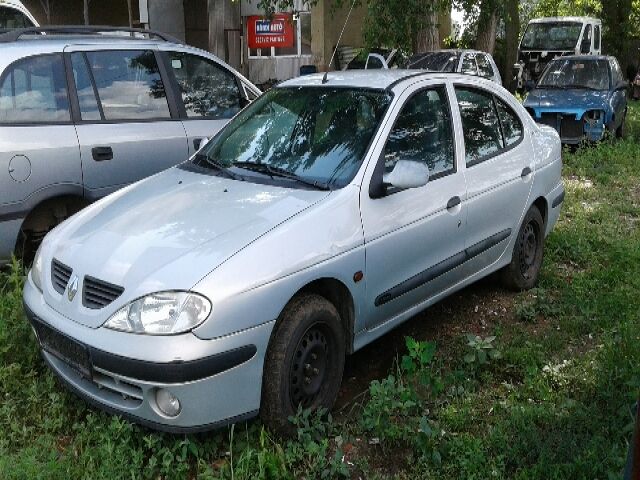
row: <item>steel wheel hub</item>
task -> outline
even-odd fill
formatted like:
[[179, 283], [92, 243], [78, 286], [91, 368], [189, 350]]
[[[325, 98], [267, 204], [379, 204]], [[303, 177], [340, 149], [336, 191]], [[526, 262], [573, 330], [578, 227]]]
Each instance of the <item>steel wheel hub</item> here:
[[527, 224], [522, 233], [520, 240], [520, 264], [521, 272], [525, 278], [528, 278], [530, 269], [533, 267], [536, 259], [537, 251], [537, 237], [536, 230], [533, 223]]
[[304, 409], [312, 406], [319, 396], [326, 375], [329, 344], [323, 331], [316, 326], [312, 326], [305, 334], [300, 341], [295, 351], [290, 374], [290, 395], [293, 406], [302, 405]]

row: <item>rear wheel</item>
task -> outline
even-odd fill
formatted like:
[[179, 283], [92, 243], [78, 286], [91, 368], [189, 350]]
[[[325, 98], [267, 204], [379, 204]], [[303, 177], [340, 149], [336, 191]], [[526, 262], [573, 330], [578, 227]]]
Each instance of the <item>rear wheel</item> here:
[[615, 133], [616, 137], [620, 139], [624, 137], [625, 132], [626, 114], [625, 112], [625, 116], [624, 116], [620, 125], [616, 130]]
[[342, 378], [346, 351], [344, 329], [339, 315], [334, 305], [323, 297], [313, 294], [305, 294], [295, 297], [286, 308], [277, 323], [271, 338], [265, 360], [260, 414], [263, 421], [276, 432], [285, 436], [295, 434], [295, 428], [288, 419], [295, 414], [300, 406], [306, 409], [331, 408], [337, 396]]
[[544, 236], [544, 221], [540, 212], [536, 206], [532, 206], [525, 216], [519, 231], [514, 248], [511, 263], [503, 269], [502, 274], [503, 283], [509, 288], [517, 291], [526, 290], [534, 287], [538, 280], [543, 258]]

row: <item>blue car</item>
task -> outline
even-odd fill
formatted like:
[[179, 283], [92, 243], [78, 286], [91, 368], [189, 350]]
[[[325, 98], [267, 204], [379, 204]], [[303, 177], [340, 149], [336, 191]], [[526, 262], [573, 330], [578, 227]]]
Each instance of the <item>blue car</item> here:
[[625, 80], [617, 60], [610, 56], [581, 56], [575, 55], [558, 58], [550, 63], [541, 77], [535, 89], [531, 91], [525, 99], [524, 106], [537, 123], [549, 125], [557, 130], [564, 144], [578, 144], [584, 140], [593, 141], [600, 141], [607, 131], [619, 137], [624, 136], [624, 128], [627, 111], [627, 92], [628, 84]]

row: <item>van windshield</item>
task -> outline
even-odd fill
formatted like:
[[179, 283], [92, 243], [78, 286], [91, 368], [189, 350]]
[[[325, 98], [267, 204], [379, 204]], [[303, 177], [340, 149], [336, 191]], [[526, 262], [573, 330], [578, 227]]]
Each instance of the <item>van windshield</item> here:
[[32, 27], [33, 25], [31, 21], [22, 13], [16, 9], [4, 6], [0, 6], [0, 31], [5, 30], [24, 28]]
[[246, 180], [259, 175], [279, 182], [290, 181], [328, 188], [341, 188], [350, 182], [358, 170], [369, 145], [392, 99], [391, 93], [385, 91], [357, 88], [291, 87], [273, 89], [262, 96], [238, 115], [194, 158], [193, 162], [202, 167], [222, 170], [230, 176], [239, 176]]
[[528, 26], [521, 43], [521, 49], [530, 50], [575, 50], [582, 28], [582, 23], [572, 22], [550, 22], [548, 23], [530, 23]]

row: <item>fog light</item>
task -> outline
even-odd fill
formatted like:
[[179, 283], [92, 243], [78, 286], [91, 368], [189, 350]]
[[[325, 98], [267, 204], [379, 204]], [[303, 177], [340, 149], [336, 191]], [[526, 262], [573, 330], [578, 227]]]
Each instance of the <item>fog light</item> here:
[[174, 417], [178, 415], [181, 410], [181, 406], [180, 402], [177, 397], [167, 390], [163, 389], [159, 389], [156, 393], [156, 402], [158, 407], [161, 412], [169, 417]]

